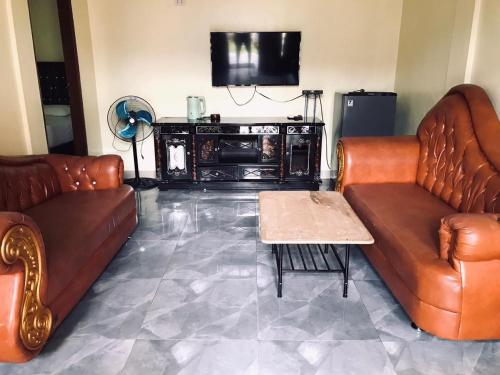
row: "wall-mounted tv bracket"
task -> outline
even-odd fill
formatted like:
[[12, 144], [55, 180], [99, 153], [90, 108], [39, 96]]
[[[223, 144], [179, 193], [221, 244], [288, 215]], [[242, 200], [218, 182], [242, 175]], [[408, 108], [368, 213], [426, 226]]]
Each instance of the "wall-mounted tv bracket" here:
[[304, 120], [306, 123], [307, 119], [309, 107], [309, 101], [311, 97], [313, 100], [313, 125], [315, 122], [316, 111], [317, 105], [317, 99], [323, 94], [323, 90], [303, 90], [302, 93], [305, 99], [304, 116]]

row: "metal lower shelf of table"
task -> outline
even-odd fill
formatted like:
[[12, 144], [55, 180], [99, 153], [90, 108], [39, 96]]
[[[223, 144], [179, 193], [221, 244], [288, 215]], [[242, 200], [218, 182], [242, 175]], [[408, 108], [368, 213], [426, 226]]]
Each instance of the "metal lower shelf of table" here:
[[[339, 251], [335, 245], [329, 244], [319, 245], [321, 244], [272, 244], [272, 251], [275, 256], [278, 275], [278, 298], [282, 298], [283, 280], [283, 272], [310, 273], [342, 273], [344, 278], [343, 293], [343, 297], [347, 299], [348, 293], [349, 261], [350, 251], [350, 245], [346, 243], [345, 247], [344, 260], [342, 261]], [[284, 267], [284, 262], [288, 263]]]

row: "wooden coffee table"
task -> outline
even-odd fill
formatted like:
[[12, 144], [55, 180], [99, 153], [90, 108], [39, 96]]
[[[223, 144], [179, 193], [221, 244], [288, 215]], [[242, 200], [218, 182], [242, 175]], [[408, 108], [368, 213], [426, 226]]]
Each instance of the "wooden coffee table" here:
[[[278, 275], [278, 297], [282, 297], [283, 272], [320, 272], [343, 273], [344, 280], [343, 297], [347, 298], [348, 288], [350, 244], [374, 244], [374, 239], [352, 209], [340, 192], [282, 191], [267, 191], [259, 193], [260, 220], [259, 225], [261, 242], [272, 245], [272, 251], [275, 256]], [[340, 258], [336, 245], [346, 245], [344, 261]], [[290, 263], [288, 268], [283, 268], [283, 259], [285, 249]], [[338, 263], [339, 268], [332, 267], [333, 263]], [[292, 262], [295, 256], [296, 262]]]

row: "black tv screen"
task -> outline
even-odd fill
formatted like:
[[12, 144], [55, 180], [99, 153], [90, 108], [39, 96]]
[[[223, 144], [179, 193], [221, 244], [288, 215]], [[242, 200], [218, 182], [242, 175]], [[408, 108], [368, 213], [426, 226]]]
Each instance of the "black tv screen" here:
[[246, 32], [242, 33], [230, 32], [211, 32], [212, 86], [244, 85], [265, 85], [270, 86], [299, 85], [299, 61], [301, 32]]

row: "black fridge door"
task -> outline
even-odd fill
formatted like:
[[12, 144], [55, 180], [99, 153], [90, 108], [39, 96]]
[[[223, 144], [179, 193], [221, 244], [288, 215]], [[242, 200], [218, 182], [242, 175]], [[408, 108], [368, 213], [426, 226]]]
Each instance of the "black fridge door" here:
[[286, 179], [311, 179], [314, 175], [314, 164], [316, 153], [316, 135], [286, 135], [286, 170], [285, 175]]
[[395, 127], [396, 99], [397, 97], [395, 93], [373, 92], [366, 92], [362, 93], [352, 93], [343, 95], [341, 132], [341, 136], [390, 136], [394, 135]]

